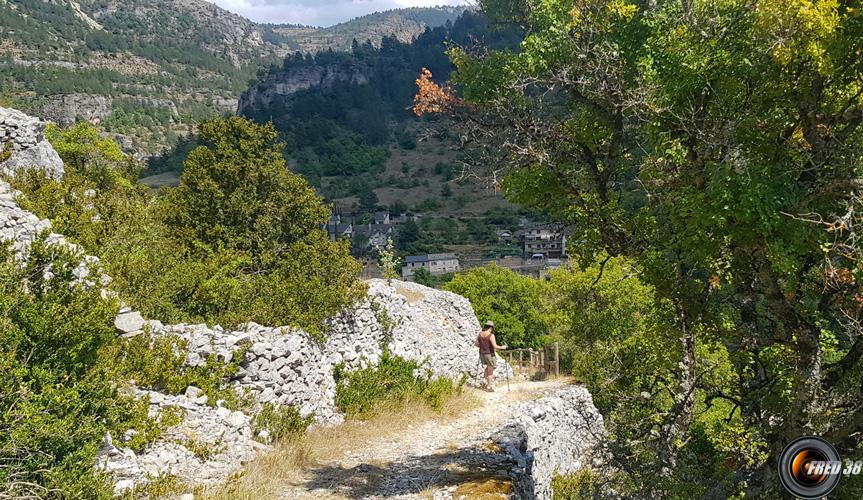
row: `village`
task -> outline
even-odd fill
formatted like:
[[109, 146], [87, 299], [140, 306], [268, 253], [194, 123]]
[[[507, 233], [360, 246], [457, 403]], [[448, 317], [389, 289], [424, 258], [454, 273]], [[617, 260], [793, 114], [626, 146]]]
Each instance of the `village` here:
[[[499, 266], [520, 274], [542, 278], [549, 270], [562, 266], [567, 260], [567, 229], [552, 223], [537, 223], [522, 219], [516, 230], [494, 229], [497, 246], [510, 249], [508, 255], [490, 256], [471, 251], [463, 255], [456, 251], [450, 252], [416, 254], [402, 253], [401, 279], [415, 281], [418, 273], [428, 272], [431, 276], [440, 277], [493, 263]], [[364, 277], [372, 278], [381, 277], [375, 256], [391, 241], [399, 242], [405, 224], [418, 224], [424, 216], [409, 212], [394, 214], [384, 210], [358, 217], [334, 214], [326, 225], [326, 230], [331, 240], [346, 240], [351, 242], [352, 252], [359, 256], [364, 256]]]

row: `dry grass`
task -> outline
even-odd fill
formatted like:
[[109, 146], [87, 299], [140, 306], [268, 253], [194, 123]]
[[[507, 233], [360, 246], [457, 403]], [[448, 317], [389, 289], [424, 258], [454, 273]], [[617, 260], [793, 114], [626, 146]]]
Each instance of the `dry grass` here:
[[421, 301], [425, 299], [425, 295], [420, 292], [410, 290], [400, 286], [396, 286], [396, 292], [406, 298], [408, 304], [412, 304]]
[[307, 433], [292, 440], [278, 444], [273, 451], [259, 457], [245, 468], [244, 472], [217, 489], [206, 492], [204, 497], [216, 500], [252, 500], [277, 497], [290, 486], [300, 484], [308, 471], [319, 465], [336, 460], [352, 450], [361, 450], [374, 441], [392, 439], [405, 430], [427, 421], [446, 421], [479, 406], [481, 402], [472, 391], [466, 391], [449, 399], [439, 412], [420, 402], [410, 402], [383, 410], [376, 416], [367, 421], [350, 420], [339, 426], [311, 428]]
[[452, 495], [454, 500], [466, 499], [475, 500], [505, 500], [510, 498], [513, 490], [513, 485], [510, 479], [497, 477], [497, 478], [480, 479], [463, 483], [458, 486]]

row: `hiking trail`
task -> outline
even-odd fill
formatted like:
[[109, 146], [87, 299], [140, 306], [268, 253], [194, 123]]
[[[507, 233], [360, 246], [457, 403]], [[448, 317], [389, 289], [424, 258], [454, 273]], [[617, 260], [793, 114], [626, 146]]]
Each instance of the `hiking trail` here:
[[509, 392], [505, 383], [499, 385], [494, 393], [471, 388], [465, 389], [475, 393], [480, 402], [478, 406], [447, 422], [429, 421], [411, 425], [397, 436], [369, 443], [361, 449], [346, 449], [340, 457], [308, 468], [299, 480], [289, 481], [282, 493], [282, 498], [375, 499], [381, 498], [420, 499], [478, 498], [483, 499], [509, 498], [510, 485], [505, 470], [511, 466], [488, 437], [506, 424], [519, 402], [544, 396], [570, 384], [569, 378], [534, 382], [529, 381], [511, 382]]

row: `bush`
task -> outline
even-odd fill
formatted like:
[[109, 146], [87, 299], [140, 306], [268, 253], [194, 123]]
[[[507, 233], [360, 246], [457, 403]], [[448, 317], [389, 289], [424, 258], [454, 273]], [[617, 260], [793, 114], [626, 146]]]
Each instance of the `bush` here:
[[277, 442], [304, 433], [312, 422], [314, 417], [312, 414], [305, 417], [301, 416], [298, 409], [294, 406], [289, 405], [277, 406], [270, 403], [266, 403], [254, 418], [252, 423], [254, 434], [258, 437], [262, 431], [266, 431], [268, 435], [267, 442]]
[[337, 383], [335, 403], [338, 409], [349, 417], [366, 419], [377, 414], [386, 407], [398, 406], [410, 401], [420, 401], [439, 411], [448, 398], [460, 393], [465, 380], [457, 382], [444, 378], [433, 378], [430, 370], [422, 371], [420, 363], [395, 356], [385, 350], [377, 366], [371, 366], [351, 372], [346, 371], [343, 365], [337, 365], [334, 370], [334, 377]]
[[599, 477], [589, 469], [583, 468], [574, 473], [563, 475], [559, 475], [555, 474], [552, 479], [552, 496], [553, 500], [580, 500], [592, 498], [601, 498]]
[[461, 295], [469, 299], [478, 317], [483, 322], [489, 320], [494, 321], [497, 344], [505, 344], [512, 348], [540, 348], [549, 341], [549, 333], [542, 302], [542, 282], [534, 278], [521, 275], [491, 263], [488, 266], [472, 269], [465, 273], [455, 275], [451, 281], [445, 285], [444, 289]]
[[40, 239], [33, 243], [27, 263], [20, 267], [5, 248], [0, 251], [0, 370], [0, 475], [0, 497], [51, 496], [67, 498], [112, 498], [112, 487], [105, 475], [95, 469], [95, 455], [107, 430], [113, 433], [150, 423], [146, 406], [119, 391], [122, 385], [114, 366], [106, 356], [116, 339], [113, 321], [118, 309], [116, 301], [103, 299], [96, 288], [86, 288], [75, 281], [73, 271], [80, 261], [67, 250], [58, 246], [46, 247]]

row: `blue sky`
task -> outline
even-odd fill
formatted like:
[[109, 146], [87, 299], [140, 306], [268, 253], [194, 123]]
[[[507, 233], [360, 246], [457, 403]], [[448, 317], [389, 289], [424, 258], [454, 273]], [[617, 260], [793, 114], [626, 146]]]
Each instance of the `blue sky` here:
[[397, 8], [412, 7], [425, 7], [439, 5], [463, 5], [469, 2], [465, 0], [209, 0], [230, 11], [241, 15], [257, 22], [276, 23], [290, 23], [320, 26], [329, 26], [369, 13]]

